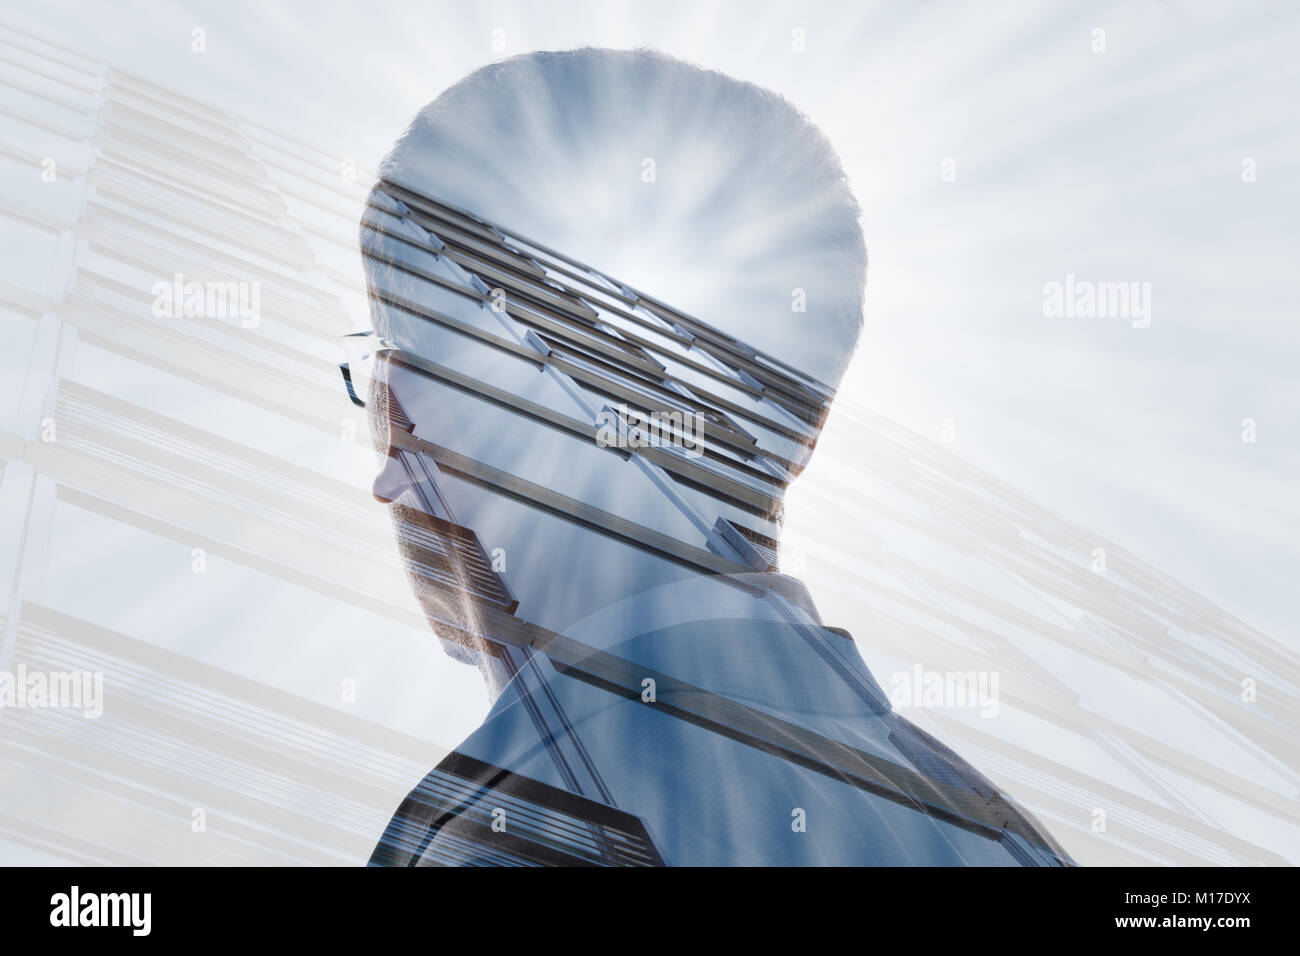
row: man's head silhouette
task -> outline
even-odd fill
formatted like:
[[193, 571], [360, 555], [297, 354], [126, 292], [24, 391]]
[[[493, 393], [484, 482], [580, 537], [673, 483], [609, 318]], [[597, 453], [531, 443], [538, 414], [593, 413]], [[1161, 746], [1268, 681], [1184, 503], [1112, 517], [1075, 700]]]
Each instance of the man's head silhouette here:
[[[825, 412], [802, 416], [727, 383], [728, 371], [702, 341], [682, 362], [629, 345], [629, 354], [679, 382], [636, 383], [642, 413], [697, 383], [790, 428], [776, 432], [738, 414], [724, 424], [756, 438], [786, 464], [752, 481], [772, 503], [743, 512], [685, 481], [668, 495], [652, 474], [591, 443], [516, 420], [501, 404], [522, 400], [539, 415], [584, 420], [615, 403], [590, 383], [550, 375], [520, 354], [546, 336], [512, 342], [501, 324], [514, 297], [507, 268], [501, 289], [475, 279], [490, 308], [448, 290], [475, 270], [410, 246], [390, 198], [404, 188], [466, 210], [601, 270], [589, 283], [616, 277], [833, 388], [843, 371], [861, 329], [866, 257], [858, 210], [838, 161], [823, 135], [787, 101], [756, 86], [647, 51], [581, 50], [520, 56], [483, 67], [446, 91], [419, 113], [384, 161], [361, 231], [374, 331], [386, 344], [435, 366], [436, 375], [395, 362], [379, 362], [371, 389], [372, 431], [383, 463], [375, 495], [391, 503], [416, 592], [440, 636], [475, 632], [475, 605], [421, 571], [421, 514], [448, 510], [497, 554], [529, 620], [559, 629], [627, 595], [700, 572], [659, 558], [613, 559], [581, 521], [559, 520], [524, 489], [543, 489], [692, 546], [708, 547], [706, 521], [721, 514], [773, 541], [778, 538], [783, 487], [805, 465]], [[473, 493], [481, 475], [444, 467], [422, 492], [423, 474], [394, 450], [395, 428], [494, 470], [519, 501]], [[632, 338], [612, 313], [596, 307], [595, 327], [613, 338]], [[570, 349], [567, 361], [600, 363], [600, 355]], [[456, 243], [474, 257], [474, 235], [466, 233]], [[673, 331], [671, 318], [650, 310], [643, 313]], [[451, 319], [431, 322], [412, 302]], [[726, 372], [710, 380], [699, 366]], [[545, 317], [544, 302], [529, 305]]]

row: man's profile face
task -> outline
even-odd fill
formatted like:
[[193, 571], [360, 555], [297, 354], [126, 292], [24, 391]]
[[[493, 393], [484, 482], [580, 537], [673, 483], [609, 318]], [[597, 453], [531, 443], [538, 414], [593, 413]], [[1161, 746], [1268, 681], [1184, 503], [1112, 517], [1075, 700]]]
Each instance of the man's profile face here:
[[[399, 539], [409, 554], [420, 531], [420, 513], [448, 517], [478, 534], [487, 553], [505, 556], [500, 565], [524, 607], [549, 610], [542, 618], [555, 628], [584, 616], [630, 585], [651, 589], [701, 572], [652, 552], [613, 547], [599, 526], [608, 517], [625, 523], [628, 537], [656, 536], [708, 554], [711, 519], [720, 510], [774, 538], [780, 533], [776, 519], [723, 504], [703, 490], [681, 485], [666, 495], [663, 476], [632, 459], [636, 441], [624, 431], [630, 448], [599, 443], [600, 415], [589, 414], [594, 407], [617, 419], [624, 413], [615, 400], [592, 389], [564, 387], [550, 369], [540, 368], [523, 355], [482, 347], [453, 349], [441, 356], [454, 365], [395, 354], [386, 357], [376, 371], [393, 403], [387, 440], [395, 451], [386, 454], [376, 485], [376, 494], [395, 503]], [[700, 460], [696, 444], [709, 448], [709, 439], [663, 432], [658, 441], [679, 444], [673, 449], [647, 447], [678, 456], [686, 466]], [[750, 479], [777, 508], [783, 484], [772, 475], [765, 481]], [[528, 417], [482, 396], [486, 390], [530, 410]], [[484, 493], [484, 483], [517, 493], [518, 497]], [[650, 413], [669, 409], [648, 400], [639, 410]]]
[[[611, 234], [608, 201], [626, 194], [626, 183], [606, 189], [605, 202], [579, 206], [554, 193], [520, 192], [566, 175], [581, 177], [589, 201], [594, 177], [620, 177], [617, 156], [587, 137], [564, 137], [566, 154], [541, 170], [524, 159], [556, 148], [527, 141], [517, 99], [538, 80], [564, 88], [581, 113], [564, 118], [617, 142], [628, 137], [624, 113], [572, 94], [577, 84], [628, 84], [658, 71], [676, 77], [672, 98], [721, 82], [747, 91], [743, 84], [659, 58], [581, 50], [558, 60], [496, 65], [492, 83], [463, 82], [430, 107], [395, 148], [363, 221], [362, 238], [376, 332], [395, 347], [376, 375], [391, 407], [375, 431], [383, 462], [376, 495], [393, 502], [398, 538], [409, 558], [421, 552], [420, 512], [471, 530], [532, 621], [559, 630], [633, 588], [649, 590], [687, 577], [735, 568], [745, 538], [775, 551], [784, 488], [805, 462], [825, 412], [828, 390], [800, 378], [781, 362], [790, 353], [804, 353], [833, 383], [855, 338], [863, 264], [855, 208], [836, 178], [825, 179], [826, 155], [811, 156], [806, 183], [791, 174], [788, 155], [766, 182], [762, 159], [719, 154], [716, 127], [807, 134], [803, 118], [769, 98], [725, 97], [712, 121], [695, 109], [677, 136], [663, 141], [662, 157], [700, 169], [700, 155], [735, 164], [748, 193], [729, 188], [714, 168], [704, 177], [707, 193], [667, 215], [655, 203], [677, 201], [684, 186], [632, 173], [638, 187], [659, 188], [658, 200], [638, 192], [632, 207], [662, 228], [700, 224], [737, 231], [730, 252], [711, 262], [701, 249], [691, 280], [732, 289], [743, 276], [744, 293], [721, 298], [701, 320], [724, 328], [706, 331], [691, 315], [627, 289], [619, 280], [523, 238], [507, 215], [497, 223], [508, 235], [443, 200], [447, 190], [465, 206], [505, 209], [557, 236], [604, 232], [608, 258], [622, 260], [656, 245], [635, 220]], [[465, 117], [477, 116], [519, 155], [513, 168]], [[664, 118], [647, 109], [638, 115], [642, 134], [664, 136]], [[443, 600], [417, 572], [412, 578], [425, 605]], [[766, 340], [766, 359], [737, 343], [751, 332]], [[856, 247], [835, 248], [849, 221]], [[486, 149], [478, 163], [463, 163], [474, 149]]]

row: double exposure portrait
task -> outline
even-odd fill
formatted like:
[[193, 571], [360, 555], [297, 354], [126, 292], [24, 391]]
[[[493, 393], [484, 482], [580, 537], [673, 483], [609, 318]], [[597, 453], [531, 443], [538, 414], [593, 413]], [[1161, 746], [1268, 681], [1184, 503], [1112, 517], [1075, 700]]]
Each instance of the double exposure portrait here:
[[[58, 0], [0, 14], [0, 581], [0, 872], [13, 875], [18, 929], [211, 941], [260, 920], [303, 941], [345, 944], [332, 919], [292, 923], [293, 912], [371, 913], [352, 927], [410, 940], [446, 867], [728, 869], [728, 881], [824, 870], [861, 869], [874, 906], [957, 938], [1010, 905], [1024, 929], [1112, 936], [1169, 928], [1241, 941], [1300, 855], [1300, 652], [1294, 623], [1300, 463], [1294, 289], [1299, 13], [1276, 3], [674, 2], [139, 3], [118, 9]], [[601, 877], [612, 898], [654, 873]]]

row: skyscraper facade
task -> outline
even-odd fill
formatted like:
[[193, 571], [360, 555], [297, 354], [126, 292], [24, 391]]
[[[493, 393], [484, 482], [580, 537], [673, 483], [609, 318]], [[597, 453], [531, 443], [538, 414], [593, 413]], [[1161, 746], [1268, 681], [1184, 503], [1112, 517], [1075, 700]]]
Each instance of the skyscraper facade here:
[[[458, 654], [461, 641], [501, 691], [485, 723], [418, 785], [403, 803], [371, 859], [378, 864], [668, 861], [675, 864], [1060, 865], [1065, 853], [972, 766], [897, 714], [846, 631], [824, 625], [803, 583], [778, 571], [779, 523], [785, 487], [804, 464], [830, 404], [830, 390], [773, 357], [567, 257], [387, 179], [372, 192], [361, 230], [374, 313], [384, 338], [370, 358], [383, 364], [380, 387], [364, 390], [383, 406], [389, 461], [376, 493], [391, 502], [417, 590], [441, 638]], [[350, 365], [343, 374], [352, 400], [363, 405]], [[618, 826], [597, 816], [622, 812]]]

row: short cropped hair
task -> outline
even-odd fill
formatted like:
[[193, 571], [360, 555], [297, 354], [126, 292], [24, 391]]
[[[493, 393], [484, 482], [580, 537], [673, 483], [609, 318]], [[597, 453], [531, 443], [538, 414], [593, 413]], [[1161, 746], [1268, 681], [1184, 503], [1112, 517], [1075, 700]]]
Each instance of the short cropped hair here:
[[[652, 51], [589, 49], [521, 55], [483, 66], [446, 90], [418, 113], [381, 164], [380, 175], [437, 197], [568, 254], [637, 288], [639, 280], [601, 259], [616, 245], [634, 269], [670, 259], [669, 274], [686, 276], [681, 286], [698, 293], [696, 302], [674, 299], [673, 290], [642, 284], [642, 290], [833, 385], [843, 373], [862, 326], [866, 255], [859, 210], [839, 161], [825, 136], [795, 106], [771, 91]], [[422, 323], [372, 299], [372, 318], [377, 334], [420, 355]], [[382, 279], [383, 262], [363, 257], [371, 293]], [[654, 189], [643, 181], [644, 156], [658, 160]], [[652, 231], [658, 245], [637, 246], [641, 236]]]

